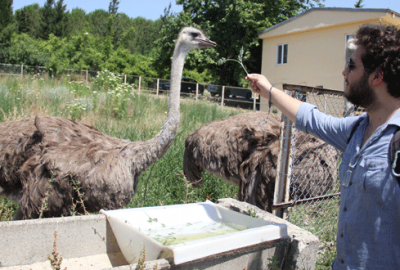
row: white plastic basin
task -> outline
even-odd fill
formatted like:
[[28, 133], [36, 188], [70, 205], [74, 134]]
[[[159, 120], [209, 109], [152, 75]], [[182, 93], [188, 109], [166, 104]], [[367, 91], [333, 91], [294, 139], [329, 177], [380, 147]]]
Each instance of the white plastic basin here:
[[106, 215], [122, 253], [130, 264], [137, 262], [141, 252], [145, 250], [146, 261], [164, 258], [177, 265], [183, 263], [216, 254], [270, 241], [282, 238], [287, 236], [287, 229], [285, 224], [272, 224], [265, 220], [252, 217], [230, 210], [209, 201], [198, 203], [127, 209], [101, 211], [99, 212]]

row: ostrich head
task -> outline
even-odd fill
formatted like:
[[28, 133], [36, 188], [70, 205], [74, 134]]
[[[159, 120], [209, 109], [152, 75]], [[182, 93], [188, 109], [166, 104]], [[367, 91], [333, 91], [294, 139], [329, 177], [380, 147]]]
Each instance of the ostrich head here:
[[185, 27], [181, 29], [180, 34], [179, 32], [177, 43], [176, 41], [177, 46], [180, 46], [185, 45], [181, 48], [187, 51], [204, 48], [211, 47], [215, 47], [216, 43], [208, 39], [202, 30], [200, 30], [194, 27], [188, 26], [190, 27]]
[[181, 81], [185, 59], [188, 52], [192, 50], [210, 47], [215, 47], [216, 43], [208, 39], [204, 33], [204, 32], [194, 27], [189, 26], [181, 29], [178, 36], [172, 57], [171, 72], [170, 91], [169, 96], [168, 115], [161, 131], [153, 140], [153, 145], [158, 149], [149, 152], [157, 153], [153, 156], [159, 159], [165, 153], [172, 143], [175, 136], [178, 130], [180, 114], [180, 99]]

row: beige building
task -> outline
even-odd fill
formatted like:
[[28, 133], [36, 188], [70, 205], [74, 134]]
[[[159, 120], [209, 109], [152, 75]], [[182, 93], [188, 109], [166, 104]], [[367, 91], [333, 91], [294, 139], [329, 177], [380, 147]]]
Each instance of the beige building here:
[[[346, 42], [357, 30], [364, 23], [388, 24], [400, 26], [400, 14], [389, 9], [367, 9], [345, 8], [314, 8], [263, 31], [259, 34], [259, 38], [263, 40], [262, 65], [262, 73], [269, 79], [272, 84], [281, 89], [283, 83], [312, 86], [343, 91], [344, 83], [342, 72], [345, 66], [345, 54]], [[266, 110], [267, 100], [261, 99], [261, 110]]]

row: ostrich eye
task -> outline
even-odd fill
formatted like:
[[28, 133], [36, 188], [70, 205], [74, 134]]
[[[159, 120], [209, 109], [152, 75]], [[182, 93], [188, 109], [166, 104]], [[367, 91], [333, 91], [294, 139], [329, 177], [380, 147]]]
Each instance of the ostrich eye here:
[[192, 32], [191, 35], [193, 38], [197, 38], [199, 35], [199, 33]]

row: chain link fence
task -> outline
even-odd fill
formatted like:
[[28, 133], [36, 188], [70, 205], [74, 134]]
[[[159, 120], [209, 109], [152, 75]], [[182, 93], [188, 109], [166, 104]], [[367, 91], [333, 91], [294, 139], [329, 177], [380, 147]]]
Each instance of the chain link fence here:
[[[204, 99], [224, 106], [235, 107], [252, 110], [259, 110], [260, 99], [258, 95], [254, 95], [250, 89], [246, 88], [201, 83], [189, 78], [182, 78], [181, 87], [181, 96], [196, 99]], [[0, 63], [0, 76], [15, 76], [19, 77], [30, 76], [45, 78], [49, 78], [65, 76], [69, 76], [71, 81], [79, 81], [87, 83], [92, 83], [98, 75], [100, 71], [88, 70], [78, 70], [68, 69], [60, 71], [55, 75], [51, 69], [41, 66], [36, 66], [5, 64]], [[123, 74], [115, 74], [125, 83], [133, 85], [135, 89], [137, 89], [139, 93], [143, 91], [149, 93], [158, 95], [163, 94], [167, 95], [170, 88], [170, 82], [168, 79], [154, 78], [135, 75]]]
[[[329, 251], [335, 257], [336, 249], [336, 237], [340, 198], [340, 185], [338, 177], [338, 170], [340, 163], [341, 152], [323, 141], [318, 139], [313, 136], [297, 130], [287, 119], [283, 116], [282, 144], [281, 151], [278, 163], [279, 172], [276, 181], [273, 210], [275, 214], [284, 218], [290, 222], [313, 233], [318, 236], [321, 242], [319, 253], [320, 258], [324, 258]], [[356, 108], [347, 103], [341, 91], [286, 84], [284, 88], [290, 94], [300, 100], [316, 105], [320, 111], [337, 117], [341, 117], [363, 113], [362, 108]]]
[[41, 66], [32, 66], [24, 65], [4, 64], [0, 63], [0, 75], [3, 76], [15, 76], [22, 77], [28, 75], [38, 75], [43, 76], [46, 74], [51, 74], [51, 72], [48, 68]]

